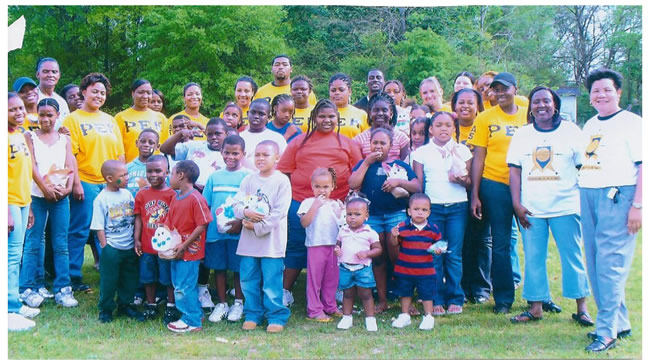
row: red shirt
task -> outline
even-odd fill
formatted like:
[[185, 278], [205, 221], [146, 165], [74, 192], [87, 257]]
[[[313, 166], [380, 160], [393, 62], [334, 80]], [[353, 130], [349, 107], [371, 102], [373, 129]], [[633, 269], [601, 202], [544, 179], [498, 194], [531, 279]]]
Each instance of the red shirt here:
[[285, 150], [279, 162], [277, 169], [286, 174], [290, 174], [293, 200], [301, 202], [305, 199], [313, 196], [311, 185], [311, 175], [317, 167], [334, 168], [337, 178], [336, 189], [331, 193], [331, 198], [342, 200], [346, 197], [349, 189], [348, 180], [352, 169], [362, 157], [358, 145], [346, 136], [340, 135], [340, 146], [336, 132], [324, 133], [315, 130], [311, 136], [304, 145], [300, 147], [307, 134], [300, 134], [291, 141]]
[[169, 211], [169, 207], [176, 194], [172, 189], [167, 187], [163, 189], [159, 190], [149, 187], [145, 187], [136, 194], [134, 213], [142, 222], [142, 230], [140, 239], [142, 246], [142, 251], [149, 254], [157, 254], [157, 251], [152, 248], [151, 239], [155, 233], [158, 225], [162, 224]]
[[[184, 243], [197, 226], [208, 224], [212, 219], [210, 211], [204, 198], [197, 190], [192, 189], [192, 191], [183, 196], [176, 196], [172, 199], [166, 222], [170, 230], [176, 229], [181, 236]], [[205, 232], [203, 232], [198, 239], [191, 243], [184, 252], [183, 261], [191, 261], [203, 259], [205, 255]]]

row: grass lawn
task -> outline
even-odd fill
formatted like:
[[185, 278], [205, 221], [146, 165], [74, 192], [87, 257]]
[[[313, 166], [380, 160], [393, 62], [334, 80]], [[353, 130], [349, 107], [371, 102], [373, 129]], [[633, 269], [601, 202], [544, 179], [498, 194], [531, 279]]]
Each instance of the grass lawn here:
[[[526, 309], [526, 302], [521, 299], [521, 289], [517, 290], [512, 312], [509, 316], [492, 314], [493, 301], [485, 305], [466, 304], [462, 315], [437, 317], [435, 327], [432, 332], [423, 332], [417, 329], [421, 318], [414, 318], [412, 326], [404, 329], [392, 329], [390, 320], [399, 314], [398, 303], [394, 303], [391, 311], [378, 316], [379, 332], [366, 333], [362, 316], [355, 315], [355, 326], [349, 331], [336, 330], [337, 319], [333, 323], [321, 324], [306, 320], [304, 294], [297, 293], [288, 325], [283, 333], [272, 335], [261, 329], [250, 332], [241, 331], [241, 325], [226, 322], [215, 324], [206, 320], [203, 332], [188, 334], [175, 334], [167, 330], [159, 320], [139, 324], [120, 317], [109, 324], [100, 324], [97, 319], [99, 276], [92, 268], [92, 256], [87, 248], [84, 270], [85, 281], [94, 288], [94, 293], [75, 295], [80, 302], [79, 307], [71, 309], [58, 308], [54, 303], [43, 304], [35, 330], [22, 333], [10, 333], [8, 339], [8, 358], [13, 359], [290, 359], [555, 359], [642, 359], [642, 246], [639, 234], [633, 266], [627, 283], [626, 298], [633, 329], [633, 336], [619, 343], [618, 347], [603, 354], [586, 354], [583, 348], [591, 342], [585, 336], [590, 329], [580, 327], [571, 320], [571, 313], [575, 311], [575, 301], [561, 298], [561, 274], [558, 254], [554, 244], [550, 244], [548, 264], [549, 278], [554, 299], [564, 310], [560, 315], [546, 313], [542, 321], [514, 326], [508, 318]], [[304, 292], [305, 276], [303, 272], [294, 292]], [[593, 299], [589, 298], [589, 309], [594, 319], [597, 311]], [[520, 259], [524, 255], [519, 242]]]

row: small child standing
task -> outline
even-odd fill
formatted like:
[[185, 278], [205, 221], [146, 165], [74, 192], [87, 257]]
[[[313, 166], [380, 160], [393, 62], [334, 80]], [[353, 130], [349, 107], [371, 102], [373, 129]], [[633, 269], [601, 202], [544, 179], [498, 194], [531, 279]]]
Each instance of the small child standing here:
[[[402, 328], [411, 324], [411, 317], [408, 311], [411, 305], [414, 289], [417, 288], [419, 297], [422, 301], [425, 313], [419, 329], [424, 330], [432, 330], [434, 326], [433, 307], [433, 299], [435, 292], [435, 271], [433, 263], [433, 256], [426, 250], [442, 237], [436, 226], [427, 222], [430, 212], [430, 201], [427, 195], [422, 193], [417, 193], [410, 196], [408, 212], [410, 218], [392, 229], [391, 244], [399, 247], [399, 253], [393, 274], [396, 278], [395, 291], [400, 296], [401, 313], [392, 324], [393, 327]], [[440, 254], [439, 249], [436, 254]]]
[[200, 331], [202, 327], [202, 318], [203, 314], [199, 300], [197, 284], [200, 260], [204, 258], [205, 252], [205, 231], [208, 224], [212, 219], [207, 203], [201, 194], [193, 187], [199, 176], [199, 167], [193, 161], [180, 161], [173, 169], [170, 180], [170, 188], [180, 191], [180, 195], [173, 197], [165, 223], [170, 230], [176, 230], [180, 234], [182, 243], [174, 248], [174, 258], [171, 262], [171, 278], [174, 289], [176, 307], [182, 315], [181, 319], [168, 324], [167, 328], [172, 331], [182, 333]]
[[171, 202], [177, 194], [165, 184], [168, 173], [167, 159], [161, 155], [150, 156], [146, 163], [146, 176], [149, 186], [143, 188], [135, 195], [135, 207], [134, 211], [135, 217], [134, 233], [135, 241], [135, 251], [139, 257], [139, 266], [140, 272], [139, 281], [144, 287], [146, 301], [144, 314], [147, 319], [153, 319], [157, 314], [155, 299], [157, 282], [167, 287], [168, 300], [163, 321], [167, 324], [176, 320], [178, 313], [175, 308], [174, 292], [171, 283], [170, 261], [158, 258], [157, 251], [153, 249], [151, 241], [158, 226], [162, 224], [168, 213]]
[[[283, 304], [283, 279], [284, 259], [287, 241], [287, 216], [291, 200], [291, 185], [287, 176], [275, 169], [279, 154], [279, 146], [272, 140], [263, 140], [255, 147], [254, 160], [258, 172], [245, 177], [235, 198], [235, 216], [243, 220], [243, 227], [236, 254], [241, 256], [240, 270], [241, 286], [245, 297], [244, 308], [245, 321], [241, 329], [252, 330], [261, 324], [265, 315], [268, 322], [267, 332], [272, 333], [283, 331], [291, 312]], [[249, 112], [249, 122], [255, 118], [255, 102]]]
[[144, 316], [131, 306], [137, 285], [138, 274], [137, 265], [137, 256], [134, 250], [134, 198], [125, 188], [128, 182], [128, 173], [124, 163], [116, 160], [109, 160], [104, 162], [101, 168], [101, 173], [106, 182], [106, 188], [99, 193], [93, 203], [93, 213], [90, 229], [95, 230], [102, 249], [100, 260], [100, 275], [99, 320], [103, 323], [111, 322], [113, 318], [112, 313], [115, 308], [114, 296], [117, 291], [118, 297], [117, 307], [119, 315], [126, 315], [138, 321], [144, 321]]
[[339, 279], [339, 270], [337, 264], [337, 260], [334, 250], [339, 230], [338, 223], [344, 207], [340, 201], [330, 199], [330, 194], [336, 187], [336, 175], [333, 168], [318, 168], [312, 173], [311, 180], [312, 189], [315, 197], [304, 199], [297, 211], [302, 226], [306, 229], [307, 263], [307, 317], [318, 322], [329, 322], [333, 319], [328, 315], [341, 316], [342, 314], [337, 307], [335, 297]]
[[159, 149], [159, 136], [158, 132], [150, 128], [146, 128], [140, 132], [135, 143], [138, 150], [138, 157], [126, 165], [129, 179], [128, 180], [127, 189], [135, 197], [139, 190], [147, 185], [146, 168], [147, 159], [154, 154]]
[[366, 198], [351, 197], [346, 204], [346, 218], [347, 226], [341, 227], [337, 240], [337, 245], [334, 251], [338, 258], [339, 266], [339, 289], [343, 290], [343, 316], [336, 328], [346, 330], [352, 327], [353, 321], [352, 310], [355, 297], [358, 292], [363, 304], [366, 317], [366, 331], [377, 331], [377, 326], [374, 314], [374, 302], [371, 289], [376, 286], [371, 265], [372, 259], [380, 255], [382, 251], [378, 235], [369, 225], [365, 224], [369, 217], [369, 202]]
[[[236, 218], [225, 224], [229, 229], [223, 233], [218, 229], [217, 218], [217, 212], [228, 199], [235, 196], [244, 178], [253, 172], [241, 166], [241, 162], [244, 157], [245, 143], [241, 137], [234, 135], [225, 138], [222, 147], [222, 153], [226, 167], [215, 172], [207, 179], [203, 194], [212, 213], [213, 221], [208, 225], [206, 237], [206, 251], [204, 263], [205, 267], [216, 271], [216, 285], [219, 302], [209, 316], [210, 322], [219, 322], [227, 317], [230, 322], [240, 321], [243, 311], [243, 294], [241, 289], [239, 273], [240, 269], [240, 258], [236, 253], [242, 227], [242, 221]], [[226, 270], [233, 272], [235, 299], [234, 304], [229, 308], [226, 299]], [[227, 208], [224, 216], [233, 217]]]

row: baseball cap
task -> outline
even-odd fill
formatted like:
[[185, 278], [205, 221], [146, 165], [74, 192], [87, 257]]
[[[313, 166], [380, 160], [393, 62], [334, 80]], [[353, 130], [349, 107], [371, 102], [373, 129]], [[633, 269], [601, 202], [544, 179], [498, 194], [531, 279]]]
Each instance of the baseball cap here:
[[30, 84], [34, 86], [34, 87], [38, 87], [35, 81], [28, 77], [20, 77], [14, 82], [13, 86], [13, 90], [16, 92], [20, 92], [20, 91], [25, 85]]
[[515, 78], [511, 73], [505, 72], [504, 72], [497, 74], [493, 79], [492, 84], [491, 82], [490, 87], [493, 87], [498, 83], [502, 84], [508, 87], [513, 86], [517, 87], [517, 83]]

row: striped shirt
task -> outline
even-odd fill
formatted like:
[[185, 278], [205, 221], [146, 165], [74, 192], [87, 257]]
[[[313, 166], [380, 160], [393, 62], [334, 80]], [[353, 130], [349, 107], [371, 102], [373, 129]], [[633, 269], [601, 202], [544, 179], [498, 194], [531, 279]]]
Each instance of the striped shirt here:
[[433, 244], [442, 238], [437, 226], [429, 223], [421, 230], [420, 230], [412, 224], [410, 218], [398, 225], [399, 234], [398, 239], [400, 244], [399, 253], [394, 270], [395, 275], [401, 277], [410, 278], [414, 277], [421, 278], [425, 278], [432, 277], [436, 274], [433, 263], [433, 255], [426, 250]]
[[[388, 152], [388, 156], [387, 161], [397, 160], [401, 159], [400, 154], [401, 149], [410, 145], [410, 140], [408, 136], [401, 131], [394, 128], [392, 132], [393, 132], [393, 140], [390, 148]], [[370, 142], [373, 129], [369, 129], [352, 138], [359, 146], [361, 150], [363, 158], [365, 158], [369, 155], [371, 151], [371, 147]]]

